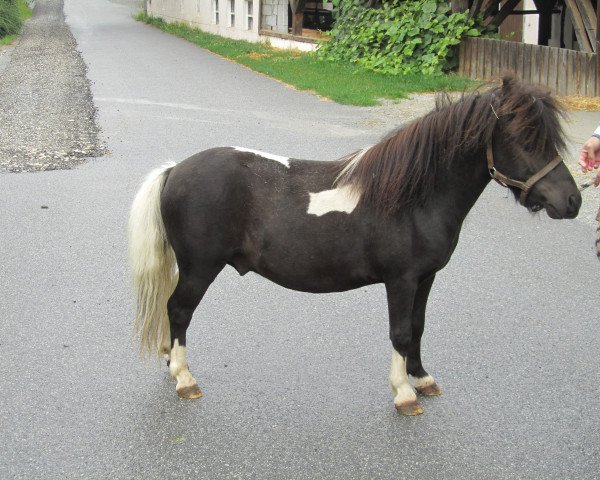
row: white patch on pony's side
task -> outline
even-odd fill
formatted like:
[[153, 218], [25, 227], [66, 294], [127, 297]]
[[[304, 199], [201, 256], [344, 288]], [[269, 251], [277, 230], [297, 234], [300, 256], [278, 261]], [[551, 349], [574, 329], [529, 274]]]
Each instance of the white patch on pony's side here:
[[264, 158], [276, 161], [282, 164], [288, 168], [290, 167], [289, 162], [289, 157], [286, 157], [272, 154], [252, 149], [245, 148], [235, 146], [237, 147], [231, 147], [236, 150], [242, 152], [246, 152], [253, 153]]
[[331, 212], [341, 212], [350, 214], [356, 207], [360, 199], [360, 195], [352, 185], [345, 185], [331, 190], [327, 190], [315, 193], [309, 193], [310, 197], [307, 213], [312, 215], [321, 216]]

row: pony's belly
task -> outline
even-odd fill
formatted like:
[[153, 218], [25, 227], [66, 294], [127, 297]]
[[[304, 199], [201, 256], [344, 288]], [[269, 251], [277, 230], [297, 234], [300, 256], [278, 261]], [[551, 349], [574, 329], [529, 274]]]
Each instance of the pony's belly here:
[[292, 275], [282, 275], [277, 272], [259, 272], [257, 273], [275, 283], [279, 285], [293, 290], [311, 293], [327, 293], [340, 292], [355, 289], [369, 284], [378, 283], [378, 280], [365, 278], [349, 277], [314, 276]]
[[283, 287], [294, 290], [312, 293], [325, 293], [345, 291], [380, 282], [379, 278], [367, 269], [359, 267], [353, 261], [343, 265], [330, 264], [323, 262], [312, 262], [308, 260], [295, 262], [292, 257], [283, 258], [278, 261], [267, 261], [263, 258], [259, 261], [253, 262], [246, 258], [236, 257], [231, 263], [241, 276], [252, 271]]
[[324, 259], [317, 261], [307, 259], [296, 259], [291, 255], [286, 258], [275, 262], [271, 258], [268, 262], [265, 258], [256, 265], [252, 266], [251, 270], [279, 285], [293, 290], [297, 290], [302, 292], [319, 293], [342, 292], [374, 283], [380, 282], [368, 269], [361, 267], [355, 262], [350, 261], [340, 264], [328, 262]]

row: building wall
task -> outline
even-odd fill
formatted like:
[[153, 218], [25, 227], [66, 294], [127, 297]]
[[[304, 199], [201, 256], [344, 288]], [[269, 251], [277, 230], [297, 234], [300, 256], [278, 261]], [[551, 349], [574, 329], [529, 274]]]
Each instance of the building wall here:
[[[242, 39], [255, 42], [260, 40], [258, 32], [260, 23], [259, 10], [260, 0], [252, 0], [252, 27], [248, 27], [248, 0], [235, 0], [234, 9], [234, 26], [230, 25], [232, 11], [229, 0], [147, 0], [147, 13], [152, 16], [161, 18], [168, 22], [182, 22], [207, 32], [235, 39]], [[218, 4], [218, 23], [215, 17], [215, 8]]]
[[[266, 42], [277, 48], [310, 51], [316, 50], [316, 43], [309, 41], [298, 41], [288, 35], [288, 0], [263, 0], [262, 8], [260, 4], [261, 0], [254, 0], [252, 5], [253, 15], [252, 27], [248, 26], [248, 0], [235, 0], [234, 9], [234, 22], [231, 26], [231, 0], [218, 0], [218, 7], [219, 17], [217, 22], [215, 16], [215, 0], [146, 0], [146, 13], [154, 17], [161, 18], [170, 23], [181, 22], [204, 31], [230, 38], [256, 42]], [[262, 29], [272, 32], [272, 35], [258, 33]]]
[[282, 33], [288, 33], [288, 6], [289, 0], [262, 0], [261, 17], [261, 29], [274, 31]]

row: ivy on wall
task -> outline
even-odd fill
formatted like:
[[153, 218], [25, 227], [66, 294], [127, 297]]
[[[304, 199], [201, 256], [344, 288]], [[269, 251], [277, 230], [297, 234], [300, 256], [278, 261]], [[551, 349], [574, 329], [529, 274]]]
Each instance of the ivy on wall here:
[[480, 32], [466, 13], [450, 13], [449, 2], [430, 0], [384, 0], [378, 8], [369, 8], [360, 0], [333, 0], [334, 5], [335, 25], [329, 33], [330, 41], [322, 42], [318, 50], [318, 55], [326, 59], [348, 61], [373, 71], [388, 74], [408, 74], [421, 73], [429, 75], [437, 75], [452, 69], [456, 63], [454, 48], [464, 36], [479, 36]]

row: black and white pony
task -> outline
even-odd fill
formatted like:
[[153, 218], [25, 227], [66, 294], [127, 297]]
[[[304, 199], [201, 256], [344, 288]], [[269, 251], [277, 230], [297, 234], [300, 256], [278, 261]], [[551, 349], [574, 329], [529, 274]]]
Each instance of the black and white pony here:
[[457, 243], [464, 218], [492, 178], [507, 186], [527, 209], [535, 211], [545, 208], [550, 218], [575, 218], [582, 200], [574, 180], [558, 154], [565, 145], [559, 117], [561, 113], [554, 99], [542, 90], [505, 78], [502, 85], [486, 92], [468, 95], [453, 103], [440, 97], [434, 111], [389, 135], [378, 144], [335, 161], [296, 160], [235, 147], [216, 148], [201, 152], [177, 164], [153, 171], [144, 182], [133, 202], [129, 225], [130, 261], [137, 293], [137, 328], [143, 348], [166, 355], [179, 397], [196, 398], [202, 394], [186, 363], [186, 332], [193, 313], [211, 283], [226, 265], [232, 265], [242, 276], [251, 270], [285, 287], [306, 292], [337, 292], [383, 282], [387, 292], [392, 359], [389, 379], [397, 410], [409, 416], [423, 412], [408, 376], [412, 377], [417, 394], [440, 395], [440, 388], [423, 367], [420, 356], [420, 342], [424, 327], [426, 304], [436, 273], [448, 263]]

